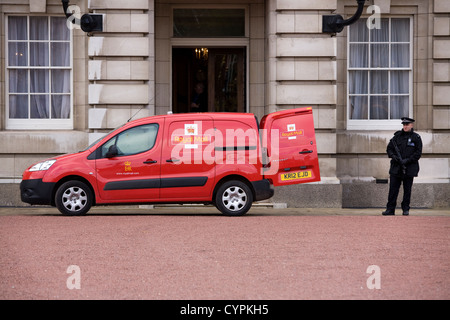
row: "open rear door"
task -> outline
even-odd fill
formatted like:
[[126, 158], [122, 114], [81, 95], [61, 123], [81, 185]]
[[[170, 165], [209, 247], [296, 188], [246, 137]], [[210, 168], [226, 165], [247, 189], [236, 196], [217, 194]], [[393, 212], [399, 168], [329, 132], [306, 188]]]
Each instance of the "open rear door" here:
[[267, 159], [265, 167], [264, 177], [271, 180], [274, 186], [278, 186], [311, 182], [320, 181], [320, 174], [314, 127], [313, 115], [311, 107], [280, 111], [263, 116], [260, 125], [262, 132], [263, 153], [265, 147]]

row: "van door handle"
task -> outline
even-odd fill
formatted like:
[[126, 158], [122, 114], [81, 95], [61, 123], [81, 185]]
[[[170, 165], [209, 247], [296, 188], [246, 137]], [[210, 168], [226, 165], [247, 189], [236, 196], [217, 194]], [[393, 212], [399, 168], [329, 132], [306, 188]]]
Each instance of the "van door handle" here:
[[150, 164], [157, 163], [157, 161], [155, 160], [149, 160], [142, 162], [145, 164]]
[[304, 154], [311, 153], [314, 151], [312, 150], [303, 150], [305, 151], [300, 151], [299, 154]]
[[170, 162], [171, 163], [181, 161], [178, 159], [167, 159], [166, 162]]

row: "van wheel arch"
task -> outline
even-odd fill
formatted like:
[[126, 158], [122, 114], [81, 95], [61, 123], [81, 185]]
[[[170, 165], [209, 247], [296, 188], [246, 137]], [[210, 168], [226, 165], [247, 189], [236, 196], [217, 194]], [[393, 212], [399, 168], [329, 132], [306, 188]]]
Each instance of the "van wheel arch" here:
[[226, 182], [233, 180], [237, 180], [242, 182], [246, 184], [250, 189], [252, 193], [253, 198], [255, 198], [255, 191], [252, 184], [249, 180], [242, 176], [238, 175], [229, 175], [231, 176], [226, 176], [224, 177], [216, 183], [215, 188], [214, 188], [212, 197], [213, 203], [217, 193], [218, 188]]
[[216, 208], [225, 215], [232, 216], [240, 216], [245, 214], [251, 207], [255, 196], [252, 184], [246, 179], [240, 176], [232, 175], [234, 176], [229, 176], [222, 179], [217, 183], [213, 193], [212, 201]]
[[75, 180], [78, 181], [82, 182], [88, 186], [89, 187], [92, 194], [93, 199], [92, 200], [92, 206], [95, 206], [96, 204], [95, 191], [93, 187], [90, 182], [86, 179], [80, 176], [66, 176], [57, 182], [53, 189], [52, 196], [52, 201], [51, 205], [56, 207], [55, 199], [56, 193], [60, 186], [66, 182]]

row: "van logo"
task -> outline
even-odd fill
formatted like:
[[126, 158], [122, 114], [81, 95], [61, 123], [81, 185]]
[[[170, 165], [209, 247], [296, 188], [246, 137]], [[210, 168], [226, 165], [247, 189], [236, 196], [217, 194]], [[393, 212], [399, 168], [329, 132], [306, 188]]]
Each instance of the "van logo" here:
[[211, 136], [209, 135], [202, 135], [188, 136], [184, 136], [172, 135], [172, 144], [177, 144], [181, 143], [182, 144], [207, 144], [211, 143]]
[[123, 164], [125, 165], [124, 170], [125, 172], [130, 171], [132, 171], [131, 162], [129, 161], [127, 161]]
[[185, 135], [198, 135], [198, 126], [195, 122], [195, 124], [185, 124], [184, 127], [185, 131]]
[[298, 129], [297, 131], [295, 124], [287, 124], [287, 131], [283, 132], [281, 132], [281, 137], [287, 137], [289, 140], [296, 139], [297, 136], [303, 136], [304, 134], [304, 130], [302, 129]]

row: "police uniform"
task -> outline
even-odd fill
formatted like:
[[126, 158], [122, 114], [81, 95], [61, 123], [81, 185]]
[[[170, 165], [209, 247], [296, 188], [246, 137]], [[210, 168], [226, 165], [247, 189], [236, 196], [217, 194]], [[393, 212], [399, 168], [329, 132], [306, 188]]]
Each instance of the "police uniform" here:
[[[390, 179], [388, 201], [386, 206], [386, 210], [381, 214], [386, 215], [394, 215], [400, 186], [403, 182], [404, 195], [401, 205], [403, 211], [403, 215], [409, 215], [411, 193], [414, 177], [418, 176], [419, 168], [419, 160], [422, 154], [422, 141], [420, 135], [415, 132], [412, 128], [409, 132], [402, 130], [395, 132], [387, 147], [387, 153], [391, 160], [390, 171], [389, 169]], [[406, 117], [401, 118], [403, 124], [413, 123], [416, 120]]]

